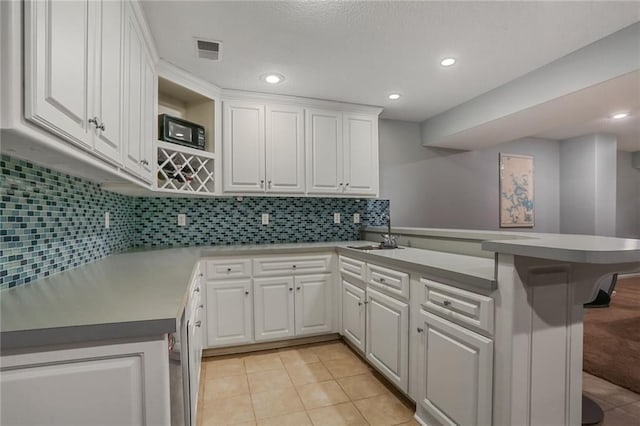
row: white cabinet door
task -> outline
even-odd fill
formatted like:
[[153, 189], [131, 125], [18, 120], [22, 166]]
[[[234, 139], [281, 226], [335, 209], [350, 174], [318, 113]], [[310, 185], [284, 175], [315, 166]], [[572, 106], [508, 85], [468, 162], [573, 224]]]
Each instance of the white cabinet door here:
[[408, 392], [408, 327], [409, 305], [370, 288], [366, 289], [367, 298], [366, 337], [366, 357], [377, 369], [399, 388], [405, 392]]
[[290, 193], [304, 193], [305, 189], [304, 180], [305, 159], [304, 154], [304, 109], [292, 106], [266, 105], [266, 188], [267, 192]]
[[258, 278], [254, 279], [254, 320], [255, 340], [260, 341], [284, 338], [293, 336], [295, 332], [294, 313], [294, 299], [293, 295], [294, 287], [294, 277]]
[[253, 318], [252, 313], [251, 280], [246, 278], [241, 280], [208, 282], [206, 286], [206, 316], [207, 346], [212, 347], [232, 345], [252, 342]]
[[324, 274], [322, 275], [296, 276], [294, 281], [295, 285], [295, 335], [298, 336], [331, 332], [332, 328], [332, 298], [331, 274]]
[[91, 43], [93, 39], [93, 17], [89, 17], [89, 1], [62, 1], [44, 0], [24, 3], [25, 13], [25, 117], [35, 122], [56, 134], [74, 143], [90, 149], [92, 143], [91, 126], [88, 122], [88, 103], [89, 79], [88, 69], [93, 53]]
[[491, 340], [433, 314], [422, 310], [420, 316], [421, 341], [418, 355], [420, 364], [418, 403], [441, 424], [452, 425], [488, 425], [492, 423], [492, 386], [493, 344]]
[[169, 425], [171, 420], [169, 406], [169, 368], [168, 343], [166, 337], [161, 340], [106, 345], [2, 356], [1, 364], [0, 384], [2, 396], [0, 403], [0, 420], [3, 425], [66, 425]]
[[157, 139], [156, 133], [157, 125], [157, 115], [156, 111], [157, 99], [157, 77], [154, 64], [145, 47], [144, 51], [142, 67], [142, 81], [143, 83], [142, 90], [143, 101], [141, 113], [143, 118], [140, 124], [142, 126], [141, 133], [142, 137], [140, 149], [141, 149], [141, 175], [146, 181], [151, 182], [153, 181], [155, 154], [154, 146]]
[[325, 193], [330, 194], [343, 193], [344, 184], [343, 177], [343, 145], [342, 122], [342, 113], [336, 111], [308, 109], [306, 113], [306, 173], [307, 193], [320, 194]]
[[378, 116], [365, 115], [343, 114], [343, 125], [344, 133], [343, 137], [344, 173], [344, 192], [350, 194], [375, 195], [378, 191]]
[[120, 0], [112, 1], [103, 1], [97, 2], [90, 2], [91, 7], [97, 9], [95, 24], [95, 30], [98, 34], [94, 41], [95, 45], [92, 72], [93, 89], [90, 93], [93, 119], [97, 122], [94, 139], [94, 150], [106, 158], [118, 164], [122, 163], [122, 109], [123, 87], [122, 82], [123, 74], [122, 69], [123, 47], [123, 4]]
[[224, 179], [223, 186], [225, 192], [265, 192], [265, 139], [264, 106], [256, 103], [236, 101], [224, 101], [223, 106], [223, 133]]
[[142, 167], [143, 159], [143, 128], [142, 121], [144, 116], [143, 112], [144, 94], [144, 67], [143, 40], [138, 28], [131, 6], [127, 4], [125, 16], [125, 43], [124, 48], [125, 54], [124, 61], [125, 65], [124, 74], [124, 92], [125, 96], [124, 103], [125, 112], [124, 133], [124, 164], [126, 169], [141, 177], [144, 173]]
[[365, 349], [365, 291], [354, 285], [342, 279], [342, 335], [352, 343], [353, 345], [364, 353]]

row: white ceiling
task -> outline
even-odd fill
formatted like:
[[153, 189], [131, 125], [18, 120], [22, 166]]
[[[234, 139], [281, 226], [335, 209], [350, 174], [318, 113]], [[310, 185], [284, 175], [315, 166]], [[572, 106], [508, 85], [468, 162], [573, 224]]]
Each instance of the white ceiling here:
[[[146, 1], [143, 5], [160, 57], [220, 87], [300, 96], [382, 106], [384, 118], [422, 121], [473, 98], [640, 20], [640, 3], [609, 1], [468, 2], [446, 1], [407, 2], [401, 1], [339, 2]], [[194, 37], [223, 41], [222, 61], [216, 63], [196, 57]], [[266, 72], [282, 73], [286, 78], [284, 83], [270, 87], [259, 79]], [[450, 68], [440, 67], [439, 60], [447, 56], [457, 57], [458, 63]], [[388, 101], [387, 94], [398, 91], [404, 95], [399, 101]], [[559, 129], [554, 133], [547, 133], [549, 137], [570, 133], [568, 129]]]

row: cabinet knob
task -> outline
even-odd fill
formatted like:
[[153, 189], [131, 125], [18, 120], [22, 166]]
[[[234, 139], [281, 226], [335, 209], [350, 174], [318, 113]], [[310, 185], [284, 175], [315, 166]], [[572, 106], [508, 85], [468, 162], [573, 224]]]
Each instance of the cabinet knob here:
[[292, 290], [293, 292], [293, 288], [289, 288], [290, 293]]
[[341, 188], [343, 185], [343, 183], [341, 182], [338, 184]]
[[358, 306], [362, 306], [364, 304], [362, 302], [358, 302]]
[[201, 321], [197, 321], [195, 324], [196, 327], [201, 327]]
[[245, 291], [245, 295], [249, 295], [249, 291]]
[[299, 291], [300, 289], [301, 291], [301, 287], [299, 286], [295, 288]]
[[104, 131], [105, 131], [106, 127], [105, 127], [104, 123], [99, 124], [101, 125], [97, 125], [97, 129]]
[[422, 328], [418, 327], [417, 330], [418, 333], [421, 333], [425, 330]]
[[227, 272], [231, 272], [232, 269], [231, 268], [227, 268]]
[[366, 304], [365, 305], [369, 303], [370, 302], [366, 301], [362, 303]]
[[450, 306], [451, 304], [451, 302], [447, 300], [446, 299], [443, 303], [444, 306]]
[[149, 165], [149, 162], [145, 159], [141, 160], [140, 159], [140, 163], [144, 165]]
[[264, 180], [260, 180], [260, 188], [264, 188]]
[[379, 278], [379, 282], [381, 283], [385, 283], [386, 282], [385, 278]]
[[292, 268], [295, 269], [297, 268], [297, 265], [293, 264], [295, 265], [292, 265]]
[[200, 274], [199, 272], [199, 276], [202, 277], [205, 275], [201, 272]]
[[91, 124], [95, 124], [93, 125], [98, 126], [98, 119], [97, 117], [93, 117], [93, 118], [88, 119], [88, 123]]
[[196, 287], [194, 290], [195, 293], [200, 292], [200, 287]]
[[205, 305], [201, 304], [200, 303], [199, 308], [204, 308], [204, 306]]
[[268, 188], [271, 189], [272, 187], [272, 182], [270, 179], [268, 182]]

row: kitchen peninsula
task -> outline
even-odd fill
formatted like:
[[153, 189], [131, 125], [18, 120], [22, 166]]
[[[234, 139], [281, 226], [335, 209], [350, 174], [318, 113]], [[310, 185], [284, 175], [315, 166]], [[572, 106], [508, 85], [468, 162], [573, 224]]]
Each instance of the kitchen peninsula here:
[[[99, 352], [118, 345], [150, 343], [147, 354], [156, 370], [146, 370], [146, 385], [130, 386], [141, 392], [136, 404], [129, 403], [127, 412], [144, 424], [155, 418], [158, 424], [170, 424], [167, 354], [168, 335], [175, 333], [187, 305], [193, 280], [201, 280], [205, 348], [220, 346], [220, 301], [234, 299], [217, 299], [221, 276], [228, 283], [247, 283], [239, 294], [254, 294], [242, 302], [256, 317], [243, 325], [248, 334], [233, 344], [240, 348], [242, 344], [280, 339], [253, 313], [262, 308], [263, 318], [271, 307], [260, 296], [276, 276], [290, 276], [291, 289], [309, 284], [309, 293], [325, 297], [321, 327], [314, 313], [303, 313], [312, 299], [295, 296], [296, 325], [287, 338], [339, 333], [357, 350], [360, 337], [363, 357], [417, 404], [416, 419], [423, 423], [534, 424], [580, 424], [583, 304], [594, 297], [599, 279], [615, 272], [640, 272], [640, 241], [602, 237], [457, 230], [394, 228], [402, 249], [358, 251], [366, 241], [178, 248], [131, 252], [116, 255], [3, 292], [0, 297], [2, 327], [3, 421], [24, 417], [25, 409], [40, 404], [20, 389], [33, 383], [33, 373], [42, 372], [44, 363], [55, 363], [64, 351], [85, 351], [75, 368], [109, 358]], [[68, 416], [83, 413], [79, 406], [92, 406], [93, 394], [84, 394], [81, 401], [69, 399], [71, 376], [59, 375], [56, 400], [65, 401], [66, 407], [42, 407]], [[366, 293], [366, 315], [351, 315], [349, 296]], [[399, 334], [382, 336], [379, 321], [397, 320]], [[384, 228], [364, 228], [363, 240], [377, 241]], [[367, 318], [366, 327], [358, 332], [353, 319]], [[113, 352], [111, 360], [126, 360], [121, 353]], [[237, 322], [222, 325], [236, 328]]]

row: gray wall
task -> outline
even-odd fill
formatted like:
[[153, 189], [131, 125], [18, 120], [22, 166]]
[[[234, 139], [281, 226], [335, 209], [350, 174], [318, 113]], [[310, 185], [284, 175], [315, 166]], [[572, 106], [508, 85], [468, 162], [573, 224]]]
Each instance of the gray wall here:
[[617, 157], [617, 183], [616, 236], [620, 237], [635, 238], [640, 238], [640, 169], [636, 169], [632, 167], [632, 154], [628, 152], [618, 152]]
[[617, 142], [614, 135], [591, 134], [559, 142], [560, 144], [560, 233], [613, 236], [616, 234], [616, 150]]
[[390, 120], [380, 120], [379, 134], [380, 140], [381, 198], [388, 198], [391, 202], [392, 221], [395, 226], [407, 226], [488, 229], [499, 229], [498, 206], [498, 152], [534, 155], [535, 179], [535, 226], [533, 230], [537, 232], [559, 232], [559, 144], [555, 141], [528, 138], [476, 151], [456, 151], [421, 147], [420, 124]]

